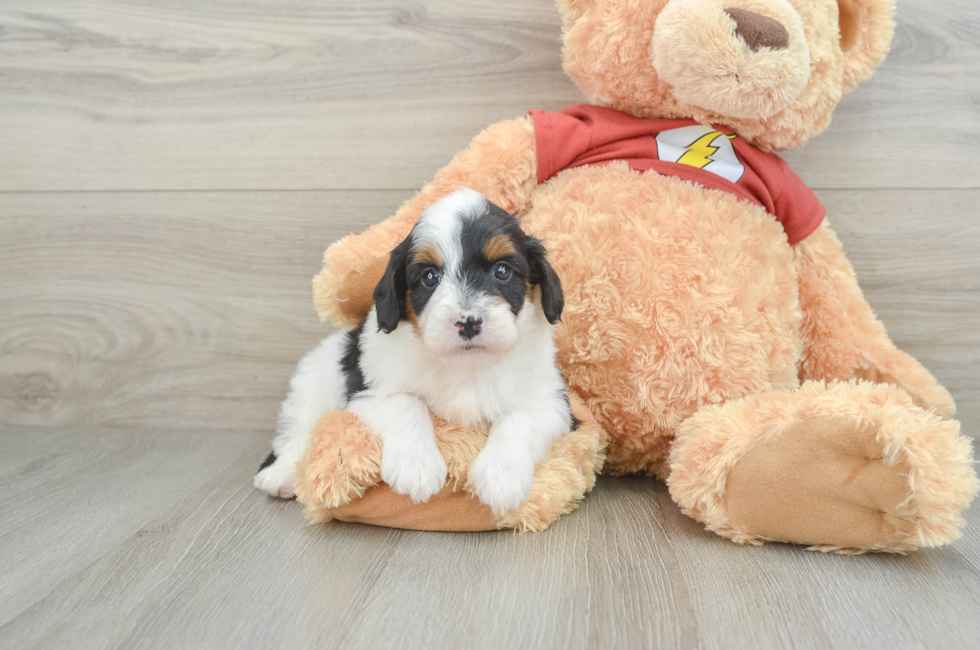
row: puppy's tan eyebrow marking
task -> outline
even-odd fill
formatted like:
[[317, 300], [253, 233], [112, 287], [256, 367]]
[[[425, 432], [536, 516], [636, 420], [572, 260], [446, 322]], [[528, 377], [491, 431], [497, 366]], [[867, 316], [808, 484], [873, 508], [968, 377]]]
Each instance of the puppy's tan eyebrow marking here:
[[490, 238], [484, 245], [484, 257], [488, 262], [492, 262], [516, 253], [516, 249], [510, 239], [501, 235]]
[[442, 258], [436, 246], [432, 244], [428, 244], [421, 247], [413, 253], [413, 260], [415, 263], [426, 264], [442, 268], [443, 264]]

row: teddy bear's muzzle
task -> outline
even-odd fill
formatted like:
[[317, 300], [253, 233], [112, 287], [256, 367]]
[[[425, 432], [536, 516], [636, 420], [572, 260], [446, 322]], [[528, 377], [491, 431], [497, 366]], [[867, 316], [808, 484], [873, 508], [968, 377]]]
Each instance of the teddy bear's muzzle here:
[[672, 86], [675, 96], [681, 101], [718, 114], [743, 119], [768, 118], [790, 105], [806, 87], [810, 77], [810, 56], [800, 17], [789, 3], [776, 0], [671, 0], [657, 18], [651, 48], [653, 63], [660, 78]]

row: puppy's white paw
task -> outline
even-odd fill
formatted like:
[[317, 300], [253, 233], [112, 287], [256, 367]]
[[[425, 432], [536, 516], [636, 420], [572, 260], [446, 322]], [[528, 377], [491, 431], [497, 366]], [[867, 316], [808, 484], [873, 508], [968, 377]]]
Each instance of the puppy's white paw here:
[[446, 481], [447, 467], [444, 460], [434, 442], [425, 444], [415, 441], [400, 444], [394, 441], [385, 441], [382, 454], [381, 477], [395, 492], [407, 495], [416, 503], [423, 503], [442, 489]]
[[529, 496], [533, 482], [534, 464], [520, 455], [490, 448], [485, 448], [468, 468], [469, 480], [478, 498], [492, 509], [495, 516], [501, 516], [508, 511], [521, 505]]
[[296, 464], [287, 461], [280, 457], [276, 462], [258, 472], [253, 479], [254, 486], [272, 496], [289, 500], [295, 496], [293, 486], [296, 476]]

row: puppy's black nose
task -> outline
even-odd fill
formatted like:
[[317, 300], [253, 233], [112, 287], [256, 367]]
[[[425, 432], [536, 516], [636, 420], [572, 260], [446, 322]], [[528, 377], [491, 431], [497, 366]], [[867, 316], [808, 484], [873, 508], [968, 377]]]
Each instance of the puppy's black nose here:
[[480, 317], [469, 315], [464, 318], [460, 317], [455, 323], [461, 337], [468, 340], [480, 334], [483, 319]]

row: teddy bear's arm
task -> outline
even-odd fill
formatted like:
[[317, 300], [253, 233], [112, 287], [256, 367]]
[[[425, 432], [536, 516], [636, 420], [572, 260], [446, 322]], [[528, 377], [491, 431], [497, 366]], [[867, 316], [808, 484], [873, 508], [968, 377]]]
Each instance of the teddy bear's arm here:
[[340, 327], [352, 327], [365, 317], [371, 306], [373, 290], [384, 271], [389, 252], [405, 238], [423, 211], [437, 200], [457, 189], [466, 186], [483, 194], [493, 202], [509, 211], [526, 209], [531, 192], [537, 184], [537, 163], [533, 120], [527, 116], [492, 125], [481, 133], [445, 167], [415, 196], [403, 204], [394, 216], [369, 228], [361, 234], [348, 236], [332, 244], [325, 253], [322, 272], [314, 279], [314, 303], [321, 317]]
[[841, 243], [825, 221], [819, 228], [794, 248], [798, 259], [800, 301], [803, 312], [802, 332], [804, 347], [801, 362], [801, 379], [832, 380], [864, 379], [878, 383], [894, 384], [906, 390], [917, 404], [925, 408], [934, 407], [940, 415], [951, 416], [955, 411], [955, 405], [950, 395], [922, 365], [911, 356], [897, 349], [889, 337], [884, 326], [875, 316], [858, 285], [853, 268], [845, 256]]

